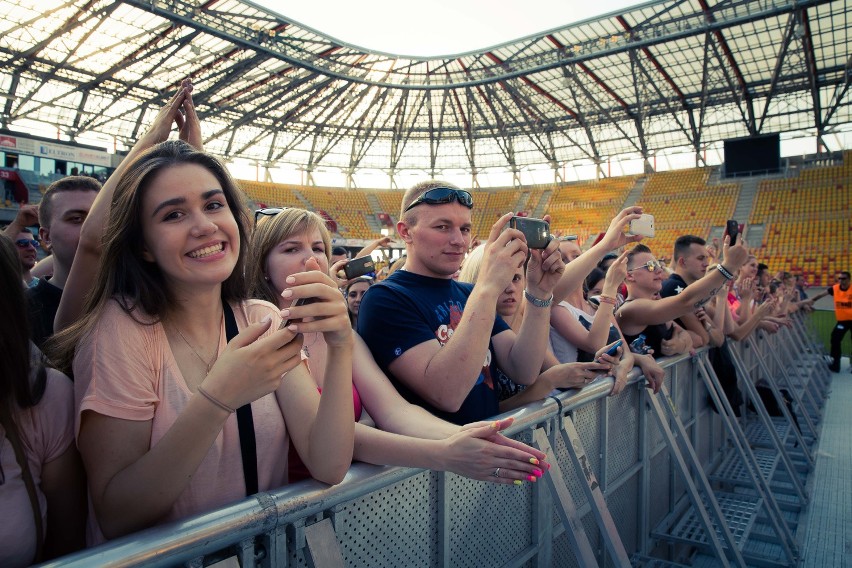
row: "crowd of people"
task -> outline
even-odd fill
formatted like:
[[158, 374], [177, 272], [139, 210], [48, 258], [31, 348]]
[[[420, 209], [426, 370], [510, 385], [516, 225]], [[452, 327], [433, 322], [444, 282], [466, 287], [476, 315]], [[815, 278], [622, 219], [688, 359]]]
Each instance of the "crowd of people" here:
[[[513, 422], [493, 417], [565, 389], [580, 389], [601, 377], [613, 376], [612, 397], [624, 390], [630, 371], [637, 366], [655, 393], [666, 375], [656, 360], [712, 345], [711, 359], [732, 403], [739, 404], [736, 373], [722, 346], [760, 329], [776, 333], [791, 312], [813, 306], [785, 273], [776, 285], [742, 242], [710, 245], [690, 234], [677, 239], [669, 273], [626, 227], [643, 212], [636, 206], [619, 212], [596, 244], [583, 252], [575, 236], [556, 237], [541, 248], [530, 248], [522, 231], [508, 227], [512, 212], [497, 219], [483, 244], [471, 243], [472, 193], [433, 179], [412, 187], [404, 195], [396, 231], [407, 253], [381, 281], [365, 275], [346, 279], [347, 251], [334, 251], [324, 219], [297, 206], [248, 212], [236, 183], [219, 160], [204, 151], [190, 83], [186, 80], [103, 187], [90, 177], [70, 176], [49, 186], [39, 207], [25, 207], [0, 238], [0, 277], [4, 281], [0, 399], [2, 427], [0, 506], [9, 521], [0, 530], [0, 565], [27, 565], [162, 523], [213, 509], [308, 477], [331, 485], [341, 482], [353, 460], [447, 471], [482, 481], [518, 485], [534, 483], [548, 472], [548, 455], [500, 433]], [[48, 262], [35, 266], [35, 247], [40, 241], [52, 251]], [[832, 293], [848, 302], [849, 274]], [[386, 237], [357, 253], [361, 257], [389, 244]], [[38, 241], [27, 227], [40, 225]]]

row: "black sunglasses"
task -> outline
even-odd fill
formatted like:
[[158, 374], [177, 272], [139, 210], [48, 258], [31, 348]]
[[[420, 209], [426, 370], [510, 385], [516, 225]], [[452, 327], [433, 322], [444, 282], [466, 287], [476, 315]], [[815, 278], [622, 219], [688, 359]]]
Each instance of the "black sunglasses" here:
[[40, 245], [39, 241], [34, 239], [19, 239], [14, 242], [18, 248], [25, 248], [29, 245], [31, 245], [35, 248], [38, 248]]
[[288, 209], [286, 208], [279, 208], [265, 208], [257, 210], [254, 214], [255, 224], [257, 224], [261, 216], [267, 216], [271, 217], [276, 215]]
[[414, 207], [423, 203], [430, 205], [434, 205], [450, 203], [457, 201], [462, 205], [472, 210], [473, 204], [472, 195], [468, 192], [463, 190], [444, 187], [437, 187], [427, 191], [418, 198], [407, 207], [404, 211], [405, 213]]

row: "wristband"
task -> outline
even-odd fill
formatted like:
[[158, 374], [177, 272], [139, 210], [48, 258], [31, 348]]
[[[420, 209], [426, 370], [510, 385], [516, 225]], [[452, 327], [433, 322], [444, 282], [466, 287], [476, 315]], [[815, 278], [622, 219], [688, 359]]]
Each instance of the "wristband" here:
[[725, 268], [722, 264], [718, 264], [716, 267], [720, 273], [724, 276], [726, 280], [733, 280], [734, 277], [732, 273]]
[[610, 304], [614, 306], [617, 304], [616, 299], [612, 297], [604, 295], [599, 295], [598, 297], [600, 302]]
[[536, 307], [545, 308], [551, 306], [553, 300], [553, 296], [551, 293], [551, 297], [546, 300], [542, 300], [530, 294], [525, 288], [524, 293], [525, 298]]
[[197, 388], [198, 393], [200, 394], [209, 401], [213, 404], [221, 409], [226, 411], [230, 414], [235, 412], [235, 409], [228, 406], [214, 397], [199, 385]]

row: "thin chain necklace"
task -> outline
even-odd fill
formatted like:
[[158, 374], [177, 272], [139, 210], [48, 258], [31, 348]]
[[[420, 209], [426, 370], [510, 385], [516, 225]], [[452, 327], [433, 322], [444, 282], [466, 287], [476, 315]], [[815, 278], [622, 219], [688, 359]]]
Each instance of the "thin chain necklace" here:
[[303, 344], [303, 348], [302, 349], [305, 355], [305, 357], [310, 358], [310, 354], [309, 347], [315, 344], [318, 338], [318, 332], [314, 332], [314, 338], [312, 342], [308, 345]]
[[[219, 342], [217, 337], [217, 345], [216, 352], [211, 360], [208, 363], [198, 352], [186, 338], [178, 327], [174, 325], [174, 328], [182, 339], [200, 361], [205, 365], [206, 369], [205, 376], [209, 373], [212, 366], [218, 358], [219, 352]], [[219, 338], [221, 337], [222, 323], [220, 320]]]

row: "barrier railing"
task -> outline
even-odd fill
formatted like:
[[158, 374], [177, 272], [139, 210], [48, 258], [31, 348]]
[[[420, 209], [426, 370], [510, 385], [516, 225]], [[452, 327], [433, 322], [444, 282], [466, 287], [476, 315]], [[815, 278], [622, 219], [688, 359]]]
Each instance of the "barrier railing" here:
[[[662, 534], [659, 529], [685, 509], [697, 507], [691, 478], [701, 480], [730, 445], [730, 436], [708, 397], [707, 349], [692, 357], [682, 356], [659, 361], [666, 370], [664, 391], [655, 396], [644, 388], [644, 378], [634, 369], [627, 388], [617, 397], [608, 397], [613, 381], [611, 377], [599, 379], [580, 391], [565, 392], [510, 413], [516, 420], [508, 434], [547, 450], [554, 468], [536, 483], [521, 486], [488, 484], [451, 474], [406, 468], [354, 464], [341, 484], [331, 487], [309, 481], [262, 493], [235, 504], [176, 523], [158, 526], [55, 561], [50, 566], [203, 566], [236, 554], [242, 567], [324, 565], [375, 566], [569, 566], [603, 564], [627, 565], [627, 556], [682, 559], [704, 545]], [[793, 331], [738, 346], [737, 351], [772, 363], [769, 349], [805, 354], [815, 347], [800, 319]], [[743, 358], [743, 372], [754, 380], [766, 369]], [[705, 547], [725, 557], [729, 547], [711, 535]], [[713, 497], [702, 522], [714, 522]], [[732, 564], [742, 559], [728, 551]], [[687, 440], [687, 449], [672, 449]]]

